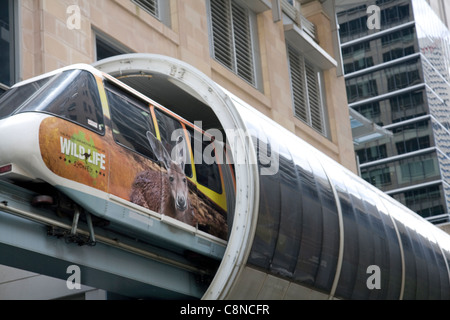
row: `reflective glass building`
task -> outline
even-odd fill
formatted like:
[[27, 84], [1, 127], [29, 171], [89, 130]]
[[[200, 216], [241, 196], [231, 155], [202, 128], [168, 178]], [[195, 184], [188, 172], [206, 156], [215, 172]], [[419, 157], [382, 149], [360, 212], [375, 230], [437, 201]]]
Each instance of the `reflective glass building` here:
[[392, 137], [369, 141], [360, 140], [355, 146], [362, 178], [384, 191], [422, 216], [435, 223], [449, 222], [450, 192], [450, 68], [450, 33], [425, 0], [381, 0], [359, 1], [337, 0], [337, 15], [340, 28], [340, 37], [349, 106], [379, 125], [393, 133]]

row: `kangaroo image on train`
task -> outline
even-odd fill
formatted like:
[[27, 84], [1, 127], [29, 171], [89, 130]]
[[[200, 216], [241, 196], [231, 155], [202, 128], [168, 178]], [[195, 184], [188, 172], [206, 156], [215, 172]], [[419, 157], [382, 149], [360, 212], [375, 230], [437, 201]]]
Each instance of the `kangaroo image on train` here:
[[[182, 147], [178, 147], [175, 153], [176, 158], [172, 159], [170, 154], [162, 144], [149, 130], [146, 134], [153, 151], [158, 159], [164, 166], [167, 171], [161, 178], [157, 172], [152, 170], [145, 170], [138, 175], [133, 183], [130, 197], [130, 201], [154, 211], [166, 214], [190, 225], [195, 225], [195, 216], [190, 202], [189, 189], [185, 172], [186, 156], [186, 149]], [[185, 140], [180, 135], [177, 140], [179, 143]]]
[[224, 170], [233, 175], [232, 165], [194, 163], [194, 145], [204, 146], [212, 143], [219, 148], [224, 148], [218, 141], [194, 141], [203, 138], [203, 131], [163, 106], [127, 86], [120, 81], [88, 65], [80, 64], [57, 70], [17, 84], [0, 96], [0, 135], [7, 138], [0, 145], [0, 178], [39, 192], [53, 190], [56, 204], [59, 196], [70, 199], [85, 210], [102, 218], [112, 201], [123, 203], [129, 207], [138, 208], [144, 214], [155, 213], [170, 217], [221, 239], [227, 239], [227, 196], [223, 178]]

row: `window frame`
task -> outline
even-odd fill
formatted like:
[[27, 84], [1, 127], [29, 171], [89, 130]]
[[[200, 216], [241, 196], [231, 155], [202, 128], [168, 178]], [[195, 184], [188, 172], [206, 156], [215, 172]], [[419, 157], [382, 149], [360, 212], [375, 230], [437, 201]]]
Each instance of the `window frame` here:
[[169, 27], [171, 27], [171, 15], [170, 0], [150, 0], [154, 3], [149, 5], [155, 6], [156, 13], [150, 10], [149, 10], [144, 2], [148, 2], [149, 0], [131, 0], [131, 2], [140, 8], [144, 11], [160, 21], [165, 25]]
[[103, 42], [103, 44], [109, 47], [113, 50], [116, 51], [116, 54], [110, 56], [131, 53], [133, 53], [133, 50], [132, 50], [124, 45], [123, 45], [113, 38], [105, 33], [95, 28], [93, 28], [94, 37], [94, 49], [95, 61], [99, 61], [106, 58], [103, 58], [99, 60], [98, 57], [98, 43], [99, 41]]
[[[148, 130], [153, 134], [156, 134], [156, 130], [153, 123], [153, 116], [150, 109], [150, 105], [146, 102], [141, 100], [129, 93], [116, 86], [115, 84], [108, 81], [104, 81], [104, 86], [110, 114], [111, 128], [113, 137], [116, 144], [123, 148], [135, 153], [152, 161], [157, 162], [156, 156], [150, 146], [145, 135]], [[126, 102], [134, 108], [143, 112], [148, 113], [150, 121], [148, 122], [148, 126], [147, 130], [142, 130], [141, 134], [144, 141], [147, 141], [141, 145], [141, 149], [147, 149], [146, 151], [150, 153], [146, 153], [139, 151], [133, 144], [133, 148], [124, 144], [116, 139], [116, 134], [113, 127], [114, 123], [117, 123], [115, 119], [114, 110], [115, 106], [111, 103], [109, 95], [114, 95], [120, 99]], [[139, 132], [134, 129], [130, 121], [129, 128], [134, 132]], [[147, 106], [148, 108], [144, 107]]]
[[8, 83], [0, 83], [3, 86], [8, 87], [12, 86], [19, 81], [20, 65], [20, 42], [18, 38], [20, 32], [19, 23], [20, 18], [19, 15], [19, 5], [18, 1], [11, 0], [7, 0], [8, 11], [9, 29], [9, 71], [8, 77], [9, 75]]
[[[288, 42], [287, 44], [287, 56], [290, 79], [291, 89], [293, 114], [295, 118], [301, 121], [325, 137], [329, 138], [329, 132], [328, 115], [324, 91], [324, 85], [323, 72], [320, 68], [305, 57], [305, 55]], [[308, 69], [312, 70], [309, 72], [314, 74], [314, 86], [317, 88], [316, 97], [319, 101], [317, 106], [312, 106], [312, 96], [310, 92], [315, 88], [311, 88], [311, 81], [309, 80], [307, 68]], [[302, 83], [298, 84], [302, 88], [295, 88], [294, 85], [298, 85], [293, 80], [293, 70], [298, 71], [299, 78]], [[300, 90], [303, 91], [304, 100], [303, 107], [296, 97], [295, 92]], [[291, 61], [291, 55], [293, 54], [300, 64], [298, 69], [293, 66], [293, 61]], [[313, 115], [314, 111], [320, 121], [320, 128], [314, 124], [315, 121]], [[304, 108], [305, 117], [300, 116], [296, 109], [297, 107]]]
[[[99, 87], [93, 74], [87, 70], [81, 69], [71, 69], [56, 74], [52, 76], [40, 79], [36, 83], [48, 79], [41, 87], [22, 103], [18, 109], [14, 111], [11, 115], [29, 112], [35, 112], [44, 113], [68, 121], [85, 128], [102, 136], [105, 134], [105, 116], [103, 111]], [[79, 80], [83, 76], [88, 77], [84, 83], [92, 89], [90, 99], [97, 112], [95, 121], [87, 117], [85, 122], [73, 118], [72, 116], [61, 111], [58, 112], [53, 109], [51, 105], [66, 95], [64, 102], [65, 104], [69, 101], [67, 98], [68, 92], [74, 88], [74, 82], [69, 86], [59, 79], [64, 78], [67, 74], [69, 78], [75, 75], [75, 80]], [[51, 103], [41, 104], [39, 100], [47, 99], [49, 95], [45, 95], [50, 86], [55, 84], [59, 86], [53, 89], [54, 90], [63, 91], [63, 89], [67, 89], [62, 94], [58, 94], [52, 99]], [[76, 95], [72, 95], [71, 98], [80, 96], [84, 96], [81, 91], [77, 91]], [[63, 111], [69, 111], [73, 108], [73, 104]], [[83, 101], [83, 107], [86, 108], [85, 101]], [[62, 105], [57, 104], [60, 110]], [[78, 75], [74, 73], [79, 72]], [[79, 104], [77, 107], [80, 108]]]
[[[258, 13], [254, 11], [248, 3], [240, 0], [224, 0], [230, 14], [227, 28], [230, 34], [229, 51], [231, 66], [219, 60], [216, 56], [217, 49], [215, 45], [214, 28], [212, 10], [212, 2], [217, 0], [208, 0], [207, 3], [208, 29], [209, 33], [210, 55], [214, 60], [232, 72], [241, 79], [252, 86], [261, 91], [263, 90], [262, 83], [260, 48], [258, 35], [257, 16]], [[246, 14], [248, 25], [248, 31], [250, 46], [248, 51], [251, 55], [251, 81], [240, 75], [238, 70], [237, 57], [237, 52], [233, 19], [232, 12], [233, 8], [233, 4], [243, 9]]]

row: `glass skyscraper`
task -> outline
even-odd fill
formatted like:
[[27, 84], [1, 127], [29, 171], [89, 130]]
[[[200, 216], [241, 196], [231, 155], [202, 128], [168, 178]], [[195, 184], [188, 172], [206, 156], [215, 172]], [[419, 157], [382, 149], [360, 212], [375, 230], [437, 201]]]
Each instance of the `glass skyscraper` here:
[[359, 166], [362, 177], [430, 221], [438, 224], [449, 222], [450, 194], [450, 33], [425, 0], [379, 0], [361, 1], [337, 0], [337, 15], [340, 28], [340, 37], [349, 106], [377, 124], [393, 132], [391, 137], [355, 144], [355, 150], [359, 160]]

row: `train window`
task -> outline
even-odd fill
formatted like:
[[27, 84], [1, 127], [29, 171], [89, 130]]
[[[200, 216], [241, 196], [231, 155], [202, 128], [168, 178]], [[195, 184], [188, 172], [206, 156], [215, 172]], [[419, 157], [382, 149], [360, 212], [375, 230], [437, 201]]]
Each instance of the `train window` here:
[[217, 193], [222, 193], [222, 188], [220, 172], [216, 161], [205, 161], [205, 157], [210, 157], [215, 156], [213, 150], [212, 152], [210, 147], [211, 141], [198, 141], [197, 135], [195, 134], [193, 130], [188, 130], [191, 137], [191, 146], [194, 153], [196, 175], [197, 181], [200, 184]]
[[48, 82], [51, 77], [48, 77], [37, 81], [31, 82], [22, 86], [14, 87], [8, 90], [1, 96], [0, 101], [0, 119], [9, 116], [16, 110], [28, 99], [40, 89], [44, 84]]
[[[185, 138], [183, 127], [179, 121], [167, 115], [161, 111], [155, 108], [155, 114], [162, 143], [166, 149], [170, 152], [176, 146], [178, 142], [177, 138], [181, 133], [183, 136]], [[193, 177], [192, 168], [190, 159], [186, 159], [186, 162], [184, 170], [187, 177]], [[190, 152], [186, 154], [190, 156]]]
[[153, 134], [155, 134], [153, 123], [149, 108], [145, 103], [108, 84], [105, 85], [111, 115], [113, 136], [116, 142], [120, 145], [156, 161], [156, 158], [147, 139], [146, 133], [149, 131]]
[[37, 111], [52, 114], [74, 122], [99, 133], [104, 133], [104, 128], [103, 115], [101, 103], [96, 81], [92, 74], [83, 70], [70, 70], [61, 73], [54, 77], [40, 90], [25, 105], [19, 112], [24, 112]]

